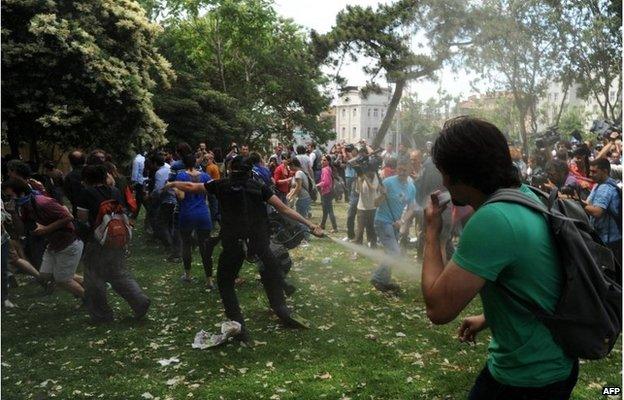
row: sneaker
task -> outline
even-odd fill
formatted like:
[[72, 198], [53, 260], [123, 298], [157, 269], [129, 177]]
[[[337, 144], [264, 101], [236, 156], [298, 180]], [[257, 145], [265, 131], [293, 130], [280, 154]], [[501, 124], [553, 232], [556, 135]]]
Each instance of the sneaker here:
[[342, 240], [343, 242], [347, 242], [351, 240], [348, 236], [346, 238], [345, 236]]
[[192, 278], [189, 276], [185, 274], [184, 274], [180, 277], [180, 281], [184, 283], [190, 283], [192, 282]]
[[351, 255], [350, 260], [355, 261], [358, 259], [358, 253], [355, 252]]
[[299, 247], [305, 248], [309, 246], [309, 244], [306, 240], [302, 240], [300, 244], [299, 243]]

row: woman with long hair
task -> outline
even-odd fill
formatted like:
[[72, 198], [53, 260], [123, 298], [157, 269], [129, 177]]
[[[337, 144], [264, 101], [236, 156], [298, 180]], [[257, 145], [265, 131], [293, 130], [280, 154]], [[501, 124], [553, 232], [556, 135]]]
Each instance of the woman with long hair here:
[[322, 167], [320, 180], [317, 186], [321, 195], [322, 209], [322, 221], [320, 225], [324, 230], [328, 215], [332, 224], [332, 229], [331, 233], [337, 233], [337, 227], [336, 220], [333, 209], [333, 180], [331, 162], [330, 156], [326, 154], [322, 157], [321, 162]]
[[[191, 282], [191, 276], [192, 248], [193, 240], [192, 235], [194, 231], [195, 234], [206, 277], [206, 286], [211, 289], [213, 288], [212, 275], [213, 270], [212, 257], [213, 246], [210, 236], [212, 225], [211, 215], [204, 194], [200, 194], [176, 192], [179, 202], [179, 224], [182, 243], [182, 257], [184, 268], [184, 274], [180, 279], [185, 282]], [[196, 159], [194, 154], [190, 153], [183, 156], [182, 160], [186, 169], [176, 175], [175, 181], [201, 183], [206, 183], [212, 180], [208, 174], [196, 169]]]

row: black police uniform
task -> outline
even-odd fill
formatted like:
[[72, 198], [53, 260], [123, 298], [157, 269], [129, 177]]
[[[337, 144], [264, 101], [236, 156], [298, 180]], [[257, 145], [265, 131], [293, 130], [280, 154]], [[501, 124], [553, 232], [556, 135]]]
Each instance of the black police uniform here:
[[238, 275], [246, 254], [255, 254], [262, 262], [264, 266], [261, 271], [261, 280], [271, 307], [277, 316], [284, 322], [288, 324], [292, 322], [289, 310], [285, 303], [284, 289], [282, 284], [283, 280], [278, 260], [270, 249], [270, 241], [269, 222], [266, 203], [273, 195], [272, 191], [265, 185], [252, 179], [248, 173], [237, 177], [234, 173], [231, 178], [207, 182], [205, 186], [207, 192], [216, 196], [221, 206], [221, 239], [223, 250], [219, 258], [217, 280], [220, 294], [227, 318], [240, 322], [243, 327], [242, 340], [247, 335], [242, 314], [234, 287], [234, 281]]

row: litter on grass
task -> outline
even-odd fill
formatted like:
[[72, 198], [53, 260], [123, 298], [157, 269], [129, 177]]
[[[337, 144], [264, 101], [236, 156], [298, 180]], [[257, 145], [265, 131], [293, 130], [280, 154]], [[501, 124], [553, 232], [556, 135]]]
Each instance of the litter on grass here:
[[234, 321], [228, 321], [221, 324], [221, 334], [211, 334], [201, 329], [195, 336], [194, 341], [191, 346], [196, 349], [203, 349], [217, 347], [227, 342], [232, 337], [238, 335], [241, 331], [241, 323]]

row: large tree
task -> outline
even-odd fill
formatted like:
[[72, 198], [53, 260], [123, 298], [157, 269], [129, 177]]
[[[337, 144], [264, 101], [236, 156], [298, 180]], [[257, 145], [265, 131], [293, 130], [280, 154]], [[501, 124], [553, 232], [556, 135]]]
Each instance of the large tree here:
[[560, 62], [563, 36], [556, 26], [556, 14], [552, 2], [545, 2], [537, 0], [485, 0], [480, 11], [481, 15], [478, 26], [479, 31], [468, 50], [468, 64], [481, 74], [481, 78], [488, 81], [490, 90], [501, 90], [511, 92], [517, 113], [518, 121], [525, 154], [528, 154], [528, 131], [534, 133], [537, 129], [537, 98], [544, 91], [547, 81], [558, 77], [565, 65]]
[[[356, 6], [348, 6], [337, 15], [335, 25], [331, 31], [322, 35], [312, 32], [318, 58], [339, 69], [347, 56], [354, 61], [364, 57], [371, 59], [373, 63], [363, 69], [371, 77], [367, 89], [379, 89], [375, 79], [382, 74], [387, 81], [394, 84], [394, 90], [385, 117], [373, 142], [374, 147], [380, 146], [389, 128], [406, 85], [409, 81], [421, 78], [432, 78], [437, 70], [448, 60], [459, 45], [463, 44], [472, 24], [472, 15], [466, 8], [466, 3], [458, 0], [434, 1], [400, 0], [389, 5], [380, 5], [376, 8]], [[411, 42], [414, 37], [424, 39], [424, 43], [416, 50]], [[337, 73], [339, 83], [344, 82]]]
[[174, 76], [169, 64], [153, 47], [160, 27], [150, 23], [138, 3], [128, 0], [4, 0], [2, 4], [2, 118], [5, 125], [5, 132], [12, 151], [16, 153], [20, 142], [28, 142], [36, 158], [38, 144], [54, 144], [66, 149], [76, 146], [98, 146], [120, 154], [127, 153], [133, 146], [148, 143], [158, 144], [164, 141], [165, 124], [153, 111], [151, 91], [158, 80], [166, 85]]
[[[326, 80], [311, 51], [305, 34], [298, 26], [277, 16], [270, 2], [262, 0], [219, 0], [203, 8], [201, 15], [190, 12], [167, 21], [165, 32], [160, 48], [177, 70], [189, 77], [189, 81], [174, 85], [173, 91], [159, 90], [157, 97], [157, 112], [170, 124], [168, 135], [174, 138], [191, 140], [200, 136], [216, 144], [220, 140], [222, 144], [230, 140], [241, 140], [258, 146], [268, 142], [269, 137], [291, 138], [294, 129], [299, 128], [321, 143], [333, 137], [330, 130], [317, 116], [329, 106], [330, 97], [323, 90]], [[178, 103], [184, 110], [187, 102], [197, 98], [198, 91], [187, 91], [190, 87], [201, 88], [202, 95], [213, 104], [203, 108], [201, 112], [216, 114], [212, 117], [177, 112], [171, 107]], [[179, 129], [184, 125], [188, 127], [210, 118], [219, 123], [209, 123], [193, 132]], [[178, 99], [174, 102], [168, 101], [168, 109], [165, 113], [160, 106], [164, 97], [171, 98], [172, 94]]]
[[576, 79], [580, 85], [579, 96], [594, 98], [598, 104], [603, 118], [618, 122], [622, 116], [622, 38], [621, 34], [622, 16], [622, 5], [621, 1], [599, 0], [564, 0], [555, 11], [558, 16], [556, 20], [558, 29], [565, 33], [566, 52], [569, 57]]

